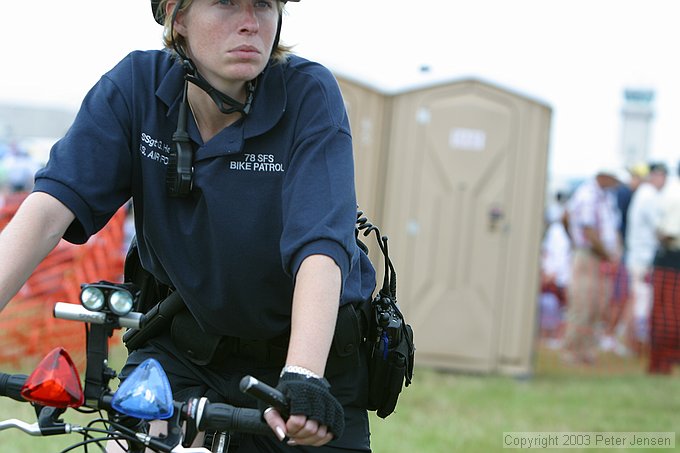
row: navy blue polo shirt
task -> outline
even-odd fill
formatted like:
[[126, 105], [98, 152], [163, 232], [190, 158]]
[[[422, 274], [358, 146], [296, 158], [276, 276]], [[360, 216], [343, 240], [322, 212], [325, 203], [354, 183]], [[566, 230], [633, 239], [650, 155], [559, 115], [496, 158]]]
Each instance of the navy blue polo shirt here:
[[342, 97], [333, 75], [323, 66], [292, 55], [286, 63], [269, 65], [258, 80], [251, 113], [204, 144], [192, 117], [187, 128], [195, 150], [193, 192], [186, 198], [170, 198], [166, 193], [166, 169], [183, 88], [183, 69], [167, 51], [132, 52], [98, 82], [87, 95], [70, 130], [53, 146], [47, 166], [36, 175], [35, 191], [48, 192], [67, 206], [77, 217], [63, 237], [72, 243], [83, 243], [103, 226], [131, 196], [134, 204], [136, 233], [143, 265], [161, 281], [175, 286], [202, 327], [209, 332], [248, 338], [270, 338], [289, 330], [294, 277], [302, 260], [315, 253], [329, 256], [341, 267], [343, 284], [340, 304], [370, 298], [375, 282], [374, 268], [356, 245], [354, 230], [356, 206], [351, 135]]

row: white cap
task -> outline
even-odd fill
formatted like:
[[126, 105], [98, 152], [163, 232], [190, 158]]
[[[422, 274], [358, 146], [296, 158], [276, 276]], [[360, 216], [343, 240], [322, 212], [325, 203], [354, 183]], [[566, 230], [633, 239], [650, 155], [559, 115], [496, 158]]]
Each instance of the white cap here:
[[625, 184], [629, 183], [631, 179], [631, 175], [629, 171], [622, 166], [604, 165], [599, 168], [596, 175], [604, 175], [609, 176], [615, 179], [621, 183]]

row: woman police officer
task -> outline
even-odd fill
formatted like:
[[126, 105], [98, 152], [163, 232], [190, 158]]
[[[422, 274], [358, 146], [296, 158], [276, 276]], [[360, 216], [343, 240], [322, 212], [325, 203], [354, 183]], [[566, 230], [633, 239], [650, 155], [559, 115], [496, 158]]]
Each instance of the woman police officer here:
[[[276, 410], [264, 410], [264, 417], [280, 440], [245, 435], [233, 440], [239, 451], [287, 451], [293, 444], [298, 451], [314, 446], [313, 451], [370, 451], [368, 420], [365, 408], [367, 371], [358, 346], [351, 360], [334, 358], [334, 334], [340, 309], [370, 298], [375, 284], [374, 268], [357, 246], [354, 234], [356, 210], [351, 137], [346, 112], [336, 81], [326, 68], [289, 53], [278, 41], [284, 0], [151, 0], [156, 20], [164, 25], [165, 51], [133, 51], [100, 79], [85, 98], [72, 127], [53, 148], [47, 166], [36, 174], [35, 188], [0, 237], [0, 307], [4, 306], [61, 238], [81, 244], [103, 227], [115, 212], [132, 197], [140, 263], [157, 281], [178, 291], [186, 306], [179, 329], [174, 326], [131, 353], [122, 376], [149, 356], [159, 360], [167, 372], [176, 399], [202, 395], [239, 405], [257, 404], [237, 391], [241, 376], [251, 374], [281, 389], [291, 401], [291, 416], [285, 421]], [[206, 343], [216, 336], [221, 339], [207, 360], [196, 361], [182, 345], [183, 341]]]

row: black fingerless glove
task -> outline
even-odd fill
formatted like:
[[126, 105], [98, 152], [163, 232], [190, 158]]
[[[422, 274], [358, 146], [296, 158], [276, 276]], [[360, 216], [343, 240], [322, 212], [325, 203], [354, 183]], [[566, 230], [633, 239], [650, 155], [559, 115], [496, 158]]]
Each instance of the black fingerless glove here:
[[330, 392], [330, 385], [327, 380], [323, 378], [319, 379], [305, 376], [301, 374], [285, 372], [280, 378], [277, 387], [286, 397], [290, 404], [290, 415], [304, 415], [308, 418], [327, 426], [336, 439], [342, 436], [344, 429], [344, 408]]

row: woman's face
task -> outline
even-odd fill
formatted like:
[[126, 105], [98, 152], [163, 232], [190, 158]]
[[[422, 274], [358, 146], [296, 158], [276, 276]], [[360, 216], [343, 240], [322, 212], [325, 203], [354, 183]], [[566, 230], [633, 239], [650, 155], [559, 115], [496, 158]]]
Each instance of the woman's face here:
[[186, 12], [177, 18], [176, 29], [186, 39], [188, 56], [192, 59], [201, 74], [217, 89], [253, 79], [263, 70], [269, 60], [278, 24], [279, 14], [277, 0], [194, 0]]

